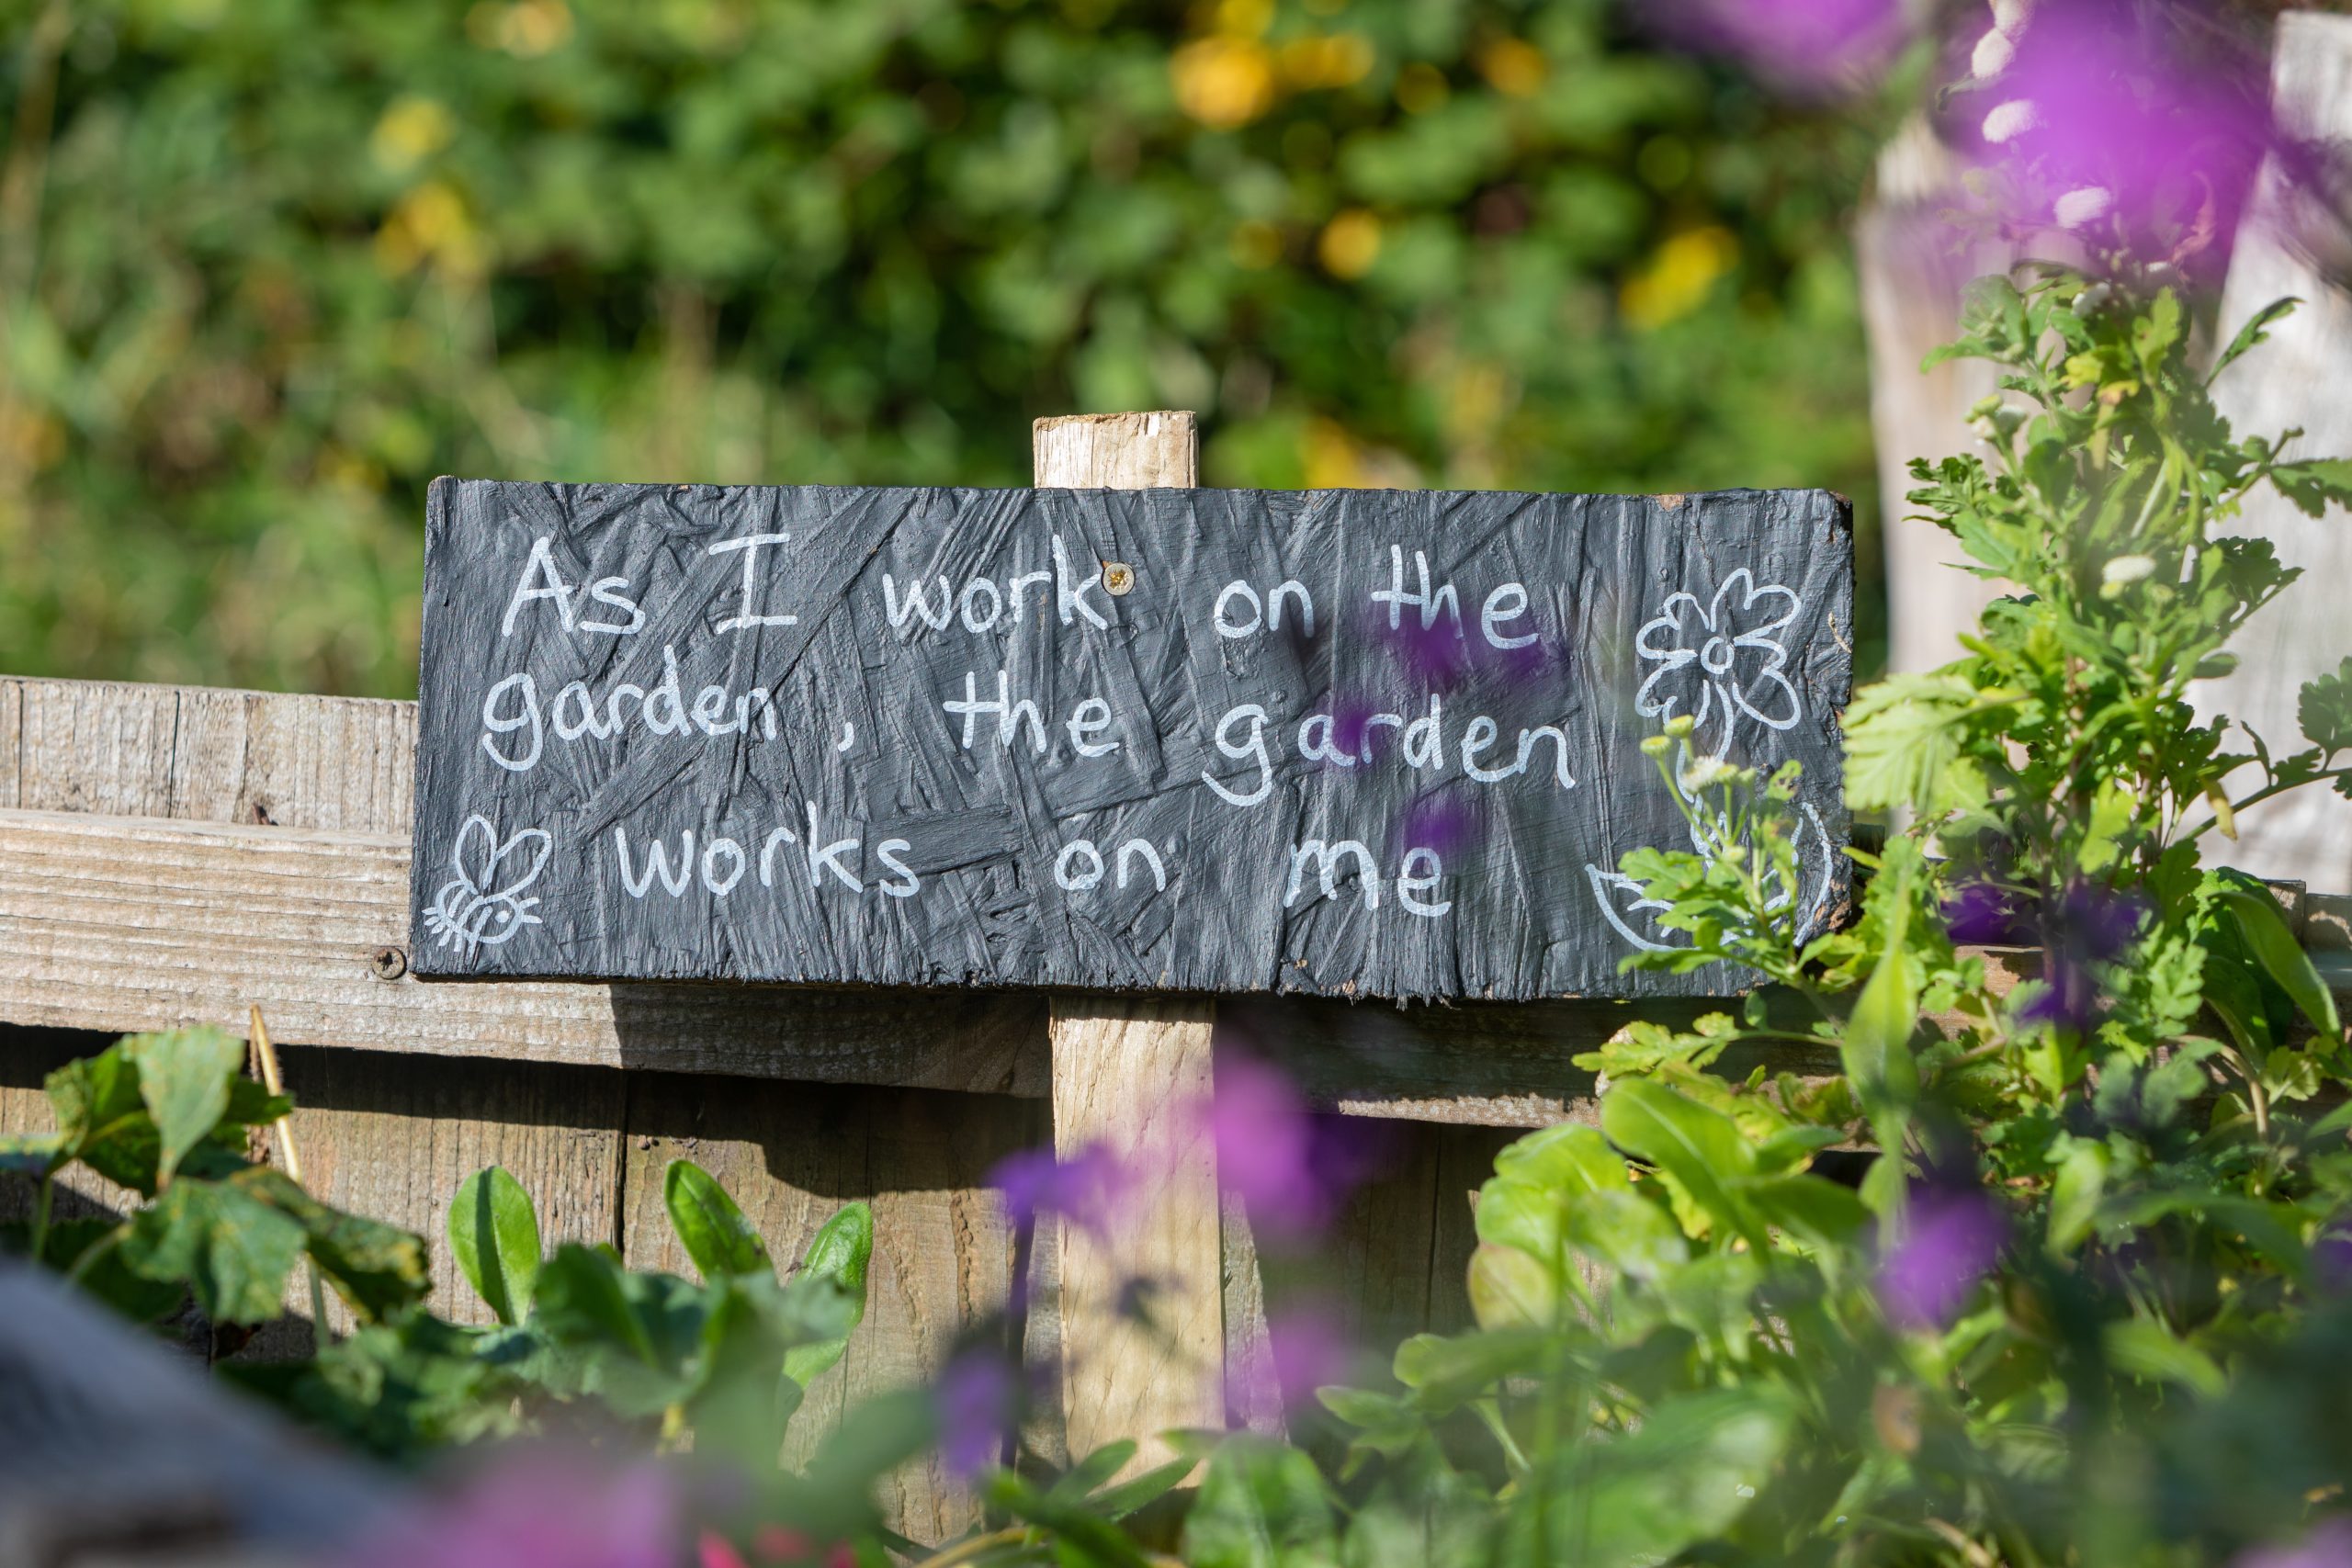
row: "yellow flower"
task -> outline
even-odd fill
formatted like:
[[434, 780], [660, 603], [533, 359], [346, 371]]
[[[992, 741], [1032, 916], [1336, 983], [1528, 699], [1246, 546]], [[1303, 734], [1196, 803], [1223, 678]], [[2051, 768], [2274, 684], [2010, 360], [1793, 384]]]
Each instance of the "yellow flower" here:
[[1381, 248], [1382, 237], [1378, 219], [1363, 209], [1351, 209], [1335, 215], [1317, 238], [1317, 256], [1325, 269], [1338, 278], [1351, 280], [1362, 276], [1371, 268]]
[[1443, 73], [1425, 62], [1415, 62], [1405, 66], [1398, 73], [1394, 90], [1396, 102], [1409, 113], [1425, 113], [1442, 105], [1449, 96], [1450, 86]]
[[481, 48], [499, 48], [519, 58], [534, 58], [548, 53], [568, 40], [573, 29], [573, 18], [565, 0], [514, 0], [510, 4], [500, 4], [495, 0], [480, 0], [467, 15], [468, 35]]
[[1262, 270], [1281, 261], [1283, 251], [1282, 236], [1273, 224], [1259, 220], [1247, 220], [1236, 225], [1229, 238], [1229, 253], [1236, 265], [1249, 270]]
[[446, 107], [432, 98], [411, 95], [397, 98], [386, 108], [370, 135], [370, 151], [376, 162], [385, 172], [396, 175], [406, 173], [448, 144], [455, 133], [455, 120]]
[[1213, 129], [1228, 130], [1244, 125], [1262, 115], [1273, 104], [1274, 80], [1271, 51], [1253, 39], [1217, 36], [1193, 40], [1176, 51], [1170, 64], [1177, 104], [1188, 117]]
[[485, 247], [459, 194], [447, 185], [435, 179], [419, 186], [401, 199], [376, 235], [374, 248], [379, 265], [390, 276], [399, 276], [429, 259], [455, 276], [478, 276], [485, 263]]
[[1492, 42], [1478, 53], [1477, 66], [1494, 89], [1508, 96], [1523, 96], [1533, 95], [1544, 84], [1549, 68], [1542, 52], [1523, 39], [1506, 38]]
[[1639, 330], [1652, 330], [1687, 315], [1703, 303], [1713, 285], [1732, 268], [1739, 257], [1736, 237], [1718, 225], [1683, 231], [1665, 241], [1643, 268], [1622, 286], [1619, 306], [1627, 321]]
[[1281, 74], [1295, 88], [1312, 90], [1342, 87], [1353, 85], [1368, 75], [1376, 59], [1370, 39], [1356, 32], [1295, 38], [1283, 45], [1280, 53]]

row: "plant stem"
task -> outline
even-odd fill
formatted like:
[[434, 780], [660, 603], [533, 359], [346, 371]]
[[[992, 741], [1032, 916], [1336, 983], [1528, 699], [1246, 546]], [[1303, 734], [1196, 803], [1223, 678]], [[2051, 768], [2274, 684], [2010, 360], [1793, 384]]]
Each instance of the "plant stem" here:
[[79, 1255], [65, 1275], [67, 1283], [78, 1285], [89, 1269], [102, 1257], [115, 1248], [127, 1237], [131, 1222], [126, 1219], [111, 1228]]

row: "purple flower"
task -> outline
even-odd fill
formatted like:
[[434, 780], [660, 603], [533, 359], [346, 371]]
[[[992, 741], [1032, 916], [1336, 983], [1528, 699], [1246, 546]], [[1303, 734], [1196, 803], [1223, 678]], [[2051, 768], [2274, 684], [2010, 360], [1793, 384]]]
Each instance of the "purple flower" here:
[[2008, 220], [2019, 229], [2067, 226], [2097, 241], [2118, 242], [2147, 260], [2186, 260], [2228, 234], [2271, 137], [2264, 60], [2221, 45], [2228, 30], [2200, 5], [2144, 7], [2118, 0], [2043, 0], [2029, 11], [2019, 7], [1976, 43], [1972, 61], [1984, 160], [2003, 175]]
[[1215, 1141], [1220, 1184], [1244, 1202], [1254, 1227], [1275, 1240], [1301, 1238], [1327, 1225], [1351, 1190], [1370, 1174], [1376, 1156], [1366, 1136], [1349, 1128], [1330, 1126], [1310, 1116], [1291, 1081], [1274, 1067], [1246, 1057], [1226, 1055], [1217, 1061], [1214, 1098], [1205, 1113]]
[[1017, 1230], [1031, 1227], [1041, 1214], [1057, 1214], [1100, 1235], [1106, 1235], [1117, 1222], [1134, 1189], [1134, 1172], [1105, 1145], [1091, 1143], [1064, 1162], [1049, 1149], [1023, 1150], [1001, 1161], [989, 1174], [989, 1184], [1001, 1191], [1009, 1223]]
[[1909, 1209], [1906, 1234], [1881, 1262], [1876, 1280], [1876, 1292], [1888, 1318], [1902, 1327], [1942, 1328], [1947, 1325], [1973, 1284], [1993, 1266], [2006, 1237], [2006, 1223], [1988, 1197], [1975, 1188], [1929, 1188], [1915, 1195]]
[[949, 1364], [931, 1393], [942, 1461], [950, 1472], [967, 1483], [1000, 1464], [1018, 1415], [1020, 1388], [1013, 1373], [999, 1354], [974, 1348], [956, 1357]]
[[1316, 1390], [1344, 1380], [1351, 1359], [1351, 1348], [1336, 1315], [1321, 1303], [1304, 1303], [1270, 1313], [1267, 1325], [1273, 1378], [1286, 1408], [1312, 1403]]
[[1674, 0], [1660, 6], [1663, 31], [1693, 46], [1740, 56], [1758, 71], [1790, 90], [1808, 94], [1859, 87], [1888, 65], [1907, 37], [1909, 27], [1903, 0]]
[[622, 1467], [589, 1455], [540, 1450], [503, 1455], [447, 1495], [427, 1502], [378, 1533], [347, 1561], [349, 1568], [407, 1568], [428, 1562], [437, 1568], [677, 1568], [684, 1548], [678, 1505], [669, 1476], [643, 1462]]
[[2352, 1568], [2352, 1519], [2340, 1516], [2321, 1520], [2295, 1545], [2271, 1544], [2245, 1549], [2233, 1560], [2233, 1568]]
[[2100, 973], [2126, 953], [2146, 913], [2146, 905], [2135, 896], [2118, 893], [2097, 883], [2077, 880], [2054, 900], [2046, 901], [2039, 919], [2043, 957], [2042, 986], [2018, 1011], [2020, 1021], [2084, 1032], [2096, 1022], [2102, 994]]
[[2023, 915], [2018, 896], [1993, 883], [1980, 880], [1963, 883], [1942, 904], [1941, 912], [1954, 943], [1985, 946], [2017, 946], [2031, 941], [2031, 927]]

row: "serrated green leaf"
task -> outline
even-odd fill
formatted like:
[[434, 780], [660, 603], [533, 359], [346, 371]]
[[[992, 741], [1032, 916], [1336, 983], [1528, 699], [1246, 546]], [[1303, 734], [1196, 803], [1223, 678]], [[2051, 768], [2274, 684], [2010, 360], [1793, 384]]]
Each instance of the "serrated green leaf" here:
[[2258, 310], [2242, 325], [2215, 362], [2208, 377], [2209, 382], [2231, 364], [2260, 344], [2267, 340], [2267, 329], [2292, 312], [2302, 302], [2294, 297], [2286, 297], [2273, 301]]
[[1755, 1150], [1729, 1118], [1661, 1085], [1636, 1079], [1612, 1085], [1601, 1101], [1601, 1125], [1609, 1140], [1655, 1166], [1664, 1178], [1727, 1233], [1740, 1235], [1759, 1249], [1766, 1239], [1754, 1213], [1728, 1185], [1734, 1178], [1754, 1174]]
[[304, 1228], [306, 1250], [325, 1279], [365, 1322], [382, 1321], [422, 1300], [431, 1287], [424, 1239], [414, 1233], [334, 1208], [315, 1198], [280, 1171], [255, 1167], [230, 1178], [228, 1182], [292, 1218]]
[[475, 1173], [461, 1183], [452, 1201], [447, 1224], [452, 1253], [468, 1281], [502, 1324], [513, 1325], [522, 1322], [535, 1298], [541, 1264], [541, 1237], [530, 1196], [503, 1167], [493, 1166]]
[[239, 1186], [189, 1177], [170, 1183], [153, 1204], [137, 1213], [121, 1247], [124, 1262], [135, 1273], [151, 1280], [185, 1281], [206, 1314], [216, 1322], [253, 1325], [277, 1316], [282, 1309], [288, 1279], [302, 1253], [305, 1236], [300, 1223]]
[[2346, 657], [2335, 671], [2315, 677], [2300, 687], [2297, 713], [2299, 724], [2306, 739], [2326, 754], [2352, 749], [2352, 657]]

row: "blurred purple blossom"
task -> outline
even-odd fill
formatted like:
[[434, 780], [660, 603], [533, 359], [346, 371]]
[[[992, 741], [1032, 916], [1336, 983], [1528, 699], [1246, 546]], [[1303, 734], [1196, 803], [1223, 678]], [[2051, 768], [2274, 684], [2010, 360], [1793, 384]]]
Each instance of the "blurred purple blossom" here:
[[1327, 1226], [1350, 1192], [1372, 1173], [1378, 1156], [1371, 1134], [1312, 1117], [1292, 1082], [1275, 1067], [1242, 1055], [1219, 1056], [1214, 1095], [1205, 1115], [1215, 1140], [1220, 1185], [1244, 1202], [1254, 1228], [1275, 1239], [1299, 1239]]
[[410, 1568], [424, 1562], [438, 1568], [676, 1568], [683, 1555], [680, 1506], [670, 1477], [650, 1464], [616, 1465], [607, 1460], [581, 1453], [539, 1450], [505, 1454], [468, 1478], [452, 1493], [432, 1499], [379, 1531], [348, 1561], [348, 1568]]
[[2042, 0], [2030, 8], [2013, 7], [1977, 42], [1970, 59], [1983, 159], [2004, 176], [2006, 218], [2019, 230], [2055, 226], [2077, 230], [2095, 242], [2120, 243], [2147, 261], [2185, 261], [2225, 238], [2273, 136], [2267, 108], [2267, 79], [2260, 55], [2223, 46], [2229, 32], [2210, 5], [2182, 0], [2156, 7], [2124, 0]]
[[1889, 1318], [1900, 1326], [1940, 1329], [1947, 1325], [1973, 1284], [1992, 1267], [2005, 1240], [2007, 1228], [2001, 1214], [1981, 1190], [1968, 1187], [1931, 1187], [1916, 1193], [1909, 1207], [1906, 1234], [1882, 1260], [1876, 1281], [1877, 1295]]
[[1889, 64], [1909, 37], [1910, 26], [1904, 0], [1662, 0], [1657, 8], [1659, 27], [1668, 36], [1690, 46], [1738, 56], [1755, 70], [1784, 87], [1806, 95], [1860, 87]]
[[2028, 944], [2032, 941], [2032, 930], [2022, 910], [2020, 896], [1986, 880], [1973, 880], [1962, 883], [1943, 903], [1941, 912], [1953, 942], [1984, 946], [2013, 946]]
[[1001, 1191], [1009, 1223], [1016, 1229], [1029, 1228], [1041, 1214], [1060, 1215], [1101, 1236], [1115, 1226], [1135, 1187], [1135, 1173], [1107, 1146], [1092, 1143], [1063, 1161], [1050, 1149], [1023, 1150], [1002, 1160], [989, 1172], [989, 1184]]
[[1018, 1414], [1020, 1391], [1016, 1378], [1001, 1356], [989, 1350], [972, 1349], [956, 1356], [949, 1364], [931, 1392], [942, 1459], [949, 1472], [967, 1483], [1001, 1463]]
[[1331, 744], [1335, 750], [1350, 758], [1369, 761], [1368, 726], [1375, 711], [1373, 705], [1361, 700], [1340, 698], [1335, 695], [1331, 707]]
[[2275, 1544], [2249, 1548], [2235, 1557], [2232, 1568], [2352, 1568], [2352, 1519], [2339, 1516], [2320, 1520], [2300, 1541], [2291, 1545]]
[[2042, 987], [2018, 1012], [2022, 1021], [2084, 1032], [2096, 1021], [2102, 995], [2099, 972], [2127, 953], [2146, 912], [2146, 905], [2135, 896], [2119, 893], [2097, 883], [2077, 880], [2044, 908], [2039, 920], [2043, 963]]
[[1431, 795], [1417, 798], [1406, 812], [1399, 828], [1399, 850], [1429, 849], [1446, 860], [1473, 846], [1480, 836], [1478, 816], [1468, 800], [1461, 795]]
[[1270, 1313], [1267, 1325], [1273, 1378], [1285, 1408], [1313, 1404], [1316, 1390], [1345, 1380], [1352, 1358], [1351, 1347], [1335, 1314], [1320, 1303], [1302, 1303]]
[[1406, 617], [1398, 626], [1379, 631], [1407, 672], [1420, 685], [1443, 691], [1456, 688], [1470, 673], [1470, 653], [1463, 626], [1455, 618], [1442, 615], [1427, 626], [1419, 626], [1413, 617]]

